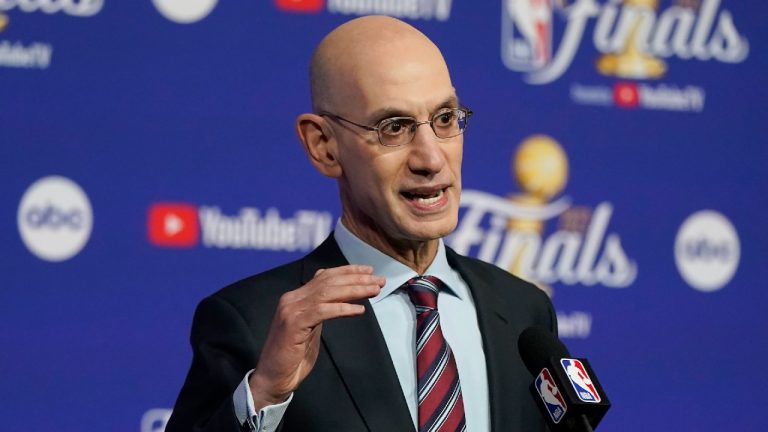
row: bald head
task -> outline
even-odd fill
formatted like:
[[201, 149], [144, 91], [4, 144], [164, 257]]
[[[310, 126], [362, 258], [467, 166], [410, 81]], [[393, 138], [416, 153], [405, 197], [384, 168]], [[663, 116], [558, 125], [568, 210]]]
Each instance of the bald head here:
[[351, 98], [360, 98], [360, 89], [376, 80], [377, 73], [393, 67], [407, 67], [409, 63], [431, 63], [441, 69], [448, 78], [448, 71], [441, 53], [435, 44], [416, 28], [400, 20], [385, 16], [366, 16], [349, 21], [335, 29], [324, 38], [318, 46], [311, 60], [310, 73], [312, 104], [314, 112], [327, 111], [336, 111]]

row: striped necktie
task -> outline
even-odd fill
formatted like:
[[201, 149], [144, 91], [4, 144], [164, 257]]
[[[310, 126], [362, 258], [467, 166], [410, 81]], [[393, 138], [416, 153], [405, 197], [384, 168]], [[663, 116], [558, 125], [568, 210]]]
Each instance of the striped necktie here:
[[437, 293], [444, 285], [438, 278], [431, 276], [423, 276], [410, 279], [403, 285], [416, 309], [416, 349], [418, 389], [418, 432], [461, 431], [466, 430], [463, 400], [456, 364], [450, 348], [444, 338], [441, 330], [439, 314], [437, 308]]

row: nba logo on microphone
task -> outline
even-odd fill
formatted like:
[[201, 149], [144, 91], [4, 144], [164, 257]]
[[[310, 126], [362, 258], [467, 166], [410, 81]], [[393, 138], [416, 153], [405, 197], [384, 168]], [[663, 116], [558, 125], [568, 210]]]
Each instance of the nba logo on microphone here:
[[601, 399], [597, 391], [582, 362], [576, 359], [567, 359], [561, 359], [561, 363], [570, 381], [574, 388], [579, 399], [584, 402], [599, 403]]
[[559, 423], [567, 411], [567, 407], [564, 399], [553, 379], [548, 369], [544, 368], [537, 377], [534, 383], [536, 389], [549, 413], [552, 420], [555, 424]]
[[552, 55], [552, 23], [553, 11], [552, 0], [504, 0], [502, 15], [502, 58], [507, 67], [513, 70], [528, 72], [537, 70], [542, 68], [550, 62]]

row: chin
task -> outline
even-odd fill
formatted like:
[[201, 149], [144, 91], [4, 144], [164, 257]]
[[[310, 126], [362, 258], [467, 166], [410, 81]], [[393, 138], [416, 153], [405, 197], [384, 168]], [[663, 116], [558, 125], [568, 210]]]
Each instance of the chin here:
[[444, 237], [452, 233], [456, 229], [457, 223], [457, 217], [453, 217], [435, 221], [421, 222], [409, 230], [411, 235], [410, 236], [413, 240], [422, 241], [436, 240]]

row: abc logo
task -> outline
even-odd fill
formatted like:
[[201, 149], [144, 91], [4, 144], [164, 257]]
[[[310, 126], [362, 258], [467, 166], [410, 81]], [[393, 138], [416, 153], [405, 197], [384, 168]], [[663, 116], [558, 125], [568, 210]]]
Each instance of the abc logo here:
[[29, 187], [23, 195], [18, 209], [17, 220], [20, 235], [24, 243], [31, 252], [41, 259], [56, 262], [66, 260], [80, 252], [87, 242], [91, 233], [93, 222], [92, 210], [88, 198], [82, 189], [70, 179], [59, 176], [49, 176], [38, 180]]
[[683, 222], [675, 241], [675, 258], [677, 266], [684, 280], [695, 289], [706, 292], [719, 290], [731, 280], [738, 266], [740, 258], [740, 245], [738, 236], [735, 229], [728, 219], [718, 212], [710, 210], [705, 210], [694, 213]]
[[147, 411], [142, 417], [140, 431], [143, 432], [163, 432], [173, 411], [169, 409], [159, 408], [154, 408]]
[[171, 21], [182, 24], [189, 24], [203, 19], [213, 10], [218, 0], [152, 0], [155, 6], [162, 15]]

